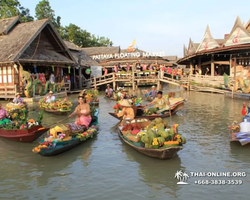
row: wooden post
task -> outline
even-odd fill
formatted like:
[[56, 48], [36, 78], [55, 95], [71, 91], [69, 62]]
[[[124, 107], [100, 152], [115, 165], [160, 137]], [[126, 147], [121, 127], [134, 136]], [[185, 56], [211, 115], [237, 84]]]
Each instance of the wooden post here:
[[229, 69], [229, 75], [231, 78], [232, 74], [232, 55], [230, 55], [229, 64], [230, 64]]
[[194, 68], [193, 64], [193, 60], [191, 60], [190, 63], [190, 74], [193, 74], [193, 70]]
[[82, 90], [82, 72], [81, 74], [82, 70], [81, 72], [82, 69], [80, 65], [79, 68], [79, 89]]
[[211, 59], [211, 76], [214, 76], [215, 67], [214, 66], [214, 54], [212, 54]]
[[96, 78], [95, 76], [94, 78], [94, 88], [96, 88], [97, 87]]
[[75, 67], [74, 67], [73, 71], [73, 75], [74, 79], [73, 77], [74, 83], [73, 87], [74, 86], [73, 90], [74, 89], [78, 88], [77, 87], [76, 80], [75, 76], [76, 77], [75, 71]]
[[113, 89], [114, 91], [116, 86], [115, 81], [115, 73], [113, 73], [112, 76], [113, 85]]
[[188, 76], [188, 82], [187, 87], [188, 85], [187, 90], [190, 91], [190, 73]]
[[236, 78], [236, 55], [234, 58], [234, 81]]

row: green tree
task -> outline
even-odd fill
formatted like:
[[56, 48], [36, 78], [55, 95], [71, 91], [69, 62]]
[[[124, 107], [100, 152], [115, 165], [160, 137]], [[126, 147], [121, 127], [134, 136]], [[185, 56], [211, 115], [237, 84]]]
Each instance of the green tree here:
[[21, 6], [20, 2], [16, 0], [0, 0], [0, 18], [6, 18], [15, 16], [19, 15], [19, 11], [18, 7]]
[[56, 17], [55, 16], [55, 12], [51, 7], [49, 1], [50, 0], [42, 0], [36, 5], [35, 12], [35, 16], [38, 20], [43, 19], [49, 18], [52, 22], [58, 31], [60, 32], [59, 30], [61, 25], [61, 21], [60, 23], [61, 18], [60, 16]]
[[32, 21], [35, 19], [31, 16], [30, 17], [30, 13], [29, 9], [23, 7], [18, 0], [0, 0], [0, 18], [6, 18], [15, 16], [20, 15], [21, 18], [23, 22]]

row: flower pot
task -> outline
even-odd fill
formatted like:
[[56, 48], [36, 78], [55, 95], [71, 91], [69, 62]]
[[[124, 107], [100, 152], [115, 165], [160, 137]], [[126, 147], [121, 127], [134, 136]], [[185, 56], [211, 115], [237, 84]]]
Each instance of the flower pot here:
[[158, 149], [159, 147], [159, 145], [153, 145], [154, 150], [155, 149]]

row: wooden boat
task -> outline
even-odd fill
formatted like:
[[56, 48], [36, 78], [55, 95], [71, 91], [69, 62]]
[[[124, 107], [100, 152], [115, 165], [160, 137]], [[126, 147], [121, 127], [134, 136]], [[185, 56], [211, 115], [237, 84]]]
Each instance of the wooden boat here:
[[243, 146], [247, 144], [250, 144], [250, 133], [242, 133], [241, 132], [242, 136], [238, 138], [241, 138], [239, 139], [235, 136], [240, 133], [240, 128], [239, 123], [236, 122], [232, 123], [229, 127], [229, 128], [232, 132], [231, 134], [231, 138], [230, 142], [237, 142], [241, 143], [242, 147]]
[[[156, 118], [160, 118], [158, 117], [162, 118], [169, 117], [171, 112], [171, 116], [175, 114], [180, 110], [183, 109], [184, 105], [184, 101], [181, 101], [179, 102], [175, 105], [174, 106], [169, 112], [169, 110], [167, 111], [163, 114], [155, 114], [147, 116], [143, 116], [142, 113], [143, 115], [143, 107], [139, 106], [136, 108], [134, 107], [136, 111], [135, 110], [136, 115], [135, 117], [136, 119], [141, 118], [145, 118], [151, 120], [155, 119]], [[109, 114], [117, 119], [121, 120], [121, 118], [120, 118], [115, 114], [117, 113], [109, 113]]]
[[[58, 140], [58, 141], [54, 147], [54, 145], [44, 146], [39, 145], [38, 147], [33, 148], [32, 152], [37, 153], [42, 156], [54, 156], [62, 153], [69, 150], [82, 143], [89, 138], [92, 138], [96, 133], [97, 135], [97, 130], [90, 135], [91, 134], [87, 135], [90, 136], [83, 139], [85, 140], [81, 140], [78, 136], [83, 133], [76, 134], [69, 136], [69, 131], [64, 125], [62, 126], [65, 127], [60, 130], [54, 128], [52, 128], [56, 130], [49, 132], [54, 132], [53, 137], [54, 138], [58, 139], [58, 135], [63, 134], [65, 134], [65, 139], [61, 140]], [[95, 117], [92, 121], [89, 127], [90, 127], [86, 132], [93, 130], [93, 125], [97, 125], [98, 123], [98, 119], [97, 114], [98, 116], [98, 109], [96, 113], [95, 112]], [[41, 144], [43, 144], [44, 143], [46, 139], [41, 140]]]
[[58, 115], [62, 115], [67, 114], [71, 112], [71, 110], [56, 110], [46, 109], [45, 107], [44, 111], [50, 113], [52, 113]]
[[95, 102], [91, 101], [93, 102], [89, 102], [87, 103], [91, 106], [99, 106], [99, 102]]
[[32, 142], [36, 140], [38, 138], [43, 134], [49, 130], [49, 128], [46, 128], [41, 125], [36, 125], [38, 126], [34, 126], [29, 129], [16, 129], [10, 130], [0, 129], [0, 137], [6, 138], [14, 141], [27, 142]]
[[183, 149], [183, 146], [176, 146], [164, 148], [157, 149], [149, 148], [139, 147], [140, 143], [136, 143], [131, 141], [124, 137], [124, 136], [120, 130], [118, 132], [119, 136], [123, 142], [130, 146], [137, 151], [147, 156], [160, 159], [169, 159], [177, 155], [177, 152]]

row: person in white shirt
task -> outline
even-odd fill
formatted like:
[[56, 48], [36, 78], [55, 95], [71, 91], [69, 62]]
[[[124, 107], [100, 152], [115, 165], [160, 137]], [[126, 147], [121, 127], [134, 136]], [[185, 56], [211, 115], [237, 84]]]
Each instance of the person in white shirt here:
[[107, 97], [111, 98], [113, 95], [113, 89], [109, 87], [111, 86], [109, 85], [108, 83], [107, 88], [105, 91]]
[[55, 83], [55, 77], [53, 73], [53, 71], [50, 76], [49, 80], [52, 84]]
[[53, 92], [51, 91], [50, 91], [48, 96], [46, 97], [45, 98], [45, 102], [48, 103], [55, 101], [55, 96], [53, 96]]

